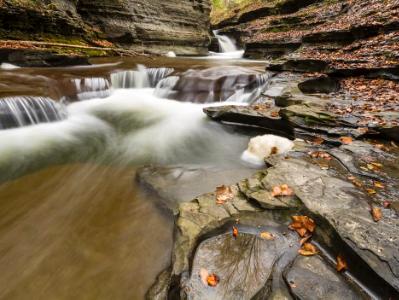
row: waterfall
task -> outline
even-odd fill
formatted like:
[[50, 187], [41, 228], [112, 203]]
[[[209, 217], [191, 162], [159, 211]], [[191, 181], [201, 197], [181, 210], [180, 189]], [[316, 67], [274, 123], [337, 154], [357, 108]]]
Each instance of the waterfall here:
[[242, 50], [238, 49], [235, 43], [232, 39], [225, 35], [220, 35], [216, 29], [215, 31], [213, 31], [214, 36], [217, 38], [219, 46], [221, 53], [210, 52], [210, 57], [231, 59], [242, 58], [244, 54], [244, 50]]
[[218, 40], [219, 45], [221, 52], [226, 53], [230, 52], [234, 52], [239, 51], [239, 50], [233, 40], [228, 37], [229, 36], [223, 35], [219, 35], [217, 30], [213, 31], [213, 32], [215, 36]]
[[112, 87], [116, 89], [125, 88], [146, 88], [155, 87], [158, 83], [161, 80], [172, 73], [175, 70], [172, 68], [147, 68], [142, 65], [138, 65], [137, 70], [132, 70], [122, 71], [115, 73], [111, 74], [111, 79]]
[[85, 78], [73, 79], [72, 81], [76, 89], [77, 95], [78, 100], [84, 100], [96, 98], [102, 98], [110, 96], [110, 90], [111, 84], [109, 80], [105, 78], [99, 77], [93, 77], [91, 78]]
[[49, 98], [44, 97], [22, 96], [18, 96], [16, 97], [12, 97], [0, 98], [0, 129], [5, 129], [30, 125], [41, 123], [45, 123], [62, 120], [66, 117], [66, 111], [62, 105]]

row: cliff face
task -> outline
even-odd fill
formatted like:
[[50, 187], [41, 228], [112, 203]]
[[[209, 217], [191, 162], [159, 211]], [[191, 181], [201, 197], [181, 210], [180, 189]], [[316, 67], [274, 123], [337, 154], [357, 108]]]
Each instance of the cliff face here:
[[254, 58], [281, 59], [313, 59], [322, 60], [340, 67], [386, 67], [399, 64], [398, 50], [399, 26], [399, 2], [395, 0], [345, 0], [341, 1], [329, 0], [281, 0], [277, 1], [263, 0], [249, 6], [234, 14], [218, 20], [214, 27], [221, 28], [224, 33], [235, 36], [246, 48], [246, 56]]
[[91, 45], [106, 44], [146, 52], [164, 53], [170, 51], [174, 51], [179, 54], [206, 54], [209, 41], [209, 21], [210, 5], [209, 0], [172, 0], [168, 1], [156, 0], [61, 0], [50, 1], [42, 0], [0, 0], [0, 39], [5, 40], [11, 39], [16, 40], [72, 41], [71, 43], [79, 43]]

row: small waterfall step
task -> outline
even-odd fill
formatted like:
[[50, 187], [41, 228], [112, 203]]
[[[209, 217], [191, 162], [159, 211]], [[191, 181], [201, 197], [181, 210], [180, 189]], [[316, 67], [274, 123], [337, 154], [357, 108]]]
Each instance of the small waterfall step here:
[[8, 97], [0, 98], [0, 130], [26, 126], [35, 124], [59, 121], [65, 119], [67, 115], [65, 107], [61, 104], [49, 98], [36, 96], [16, 96], [14, 97]]
[[174, 72], [174, 68], [147, 68], [144, 66], [138, 64], [137, 70], [132, 70], [122, 71], [115, 73], [111, 74], [111, 81], [112, 87], [116, 89], [123, 88], [155, 88], [159, 81], [160, 81]]

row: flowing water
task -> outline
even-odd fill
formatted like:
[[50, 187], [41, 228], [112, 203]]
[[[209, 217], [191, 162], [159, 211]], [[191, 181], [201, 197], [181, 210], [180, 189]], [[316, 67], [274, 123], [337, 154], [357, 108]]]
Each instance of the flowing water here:
[[[262, 64], [251, 62], [234, 62], [211, 60], [171, 59], [166, 58], [145, 61], [129, 60], [118, 62], [112, 60], [97, 60], [98, 66], [44, 69], [14, 68], [7, 66], [0, 73], [0, 213], [0, 299], [142, 299], [158, 273], [169, 265], [173, 236], [173, 215], [159, 205], [159, 199], [136, 184], [135, 173], [138, 167], [148, 164], [210, 166], [217, 169], [246, 167], [240, 162], [240, 154], [246, 147], [249, 137], [207, 119], [202, 111], [204, 104], [196, 103], [195, 91], [185, 102], [173, 100], [176, 80], [190, 68], [198, 69], [235, 64], [262, 72]], [[261, 73], [256, 78], [256, 87], [250, 91], [239, 90], [231, 92], [236, 96], [224, 99], [242, 105], [252, 100], [268, 79]], [[226, 180], [222, 176], [215, 186]]]

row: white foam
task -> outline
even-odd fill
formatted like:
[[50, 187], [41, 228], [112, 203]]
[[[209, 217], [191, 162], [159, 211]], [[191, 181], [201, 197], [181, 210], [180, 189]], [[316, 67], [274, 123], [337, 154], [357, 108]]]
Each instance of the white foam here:
[[286, 138], [278, 136], [272, 135], [264, 135], [252, 138], [249, 143], [246, 151], [242, 154], [241, 159], [253, 165], [260, 166], [264, 165], [264, 159], [268, 157], [273, 154], [284, 154], [291, 150], [294, 146], [294, 143], [290, 140]]
[[12, 64], [6, 63], [2, 63], [0, 66], [0, 68], [4, 70], [9, 70], [18, 69], [21, 67]]

